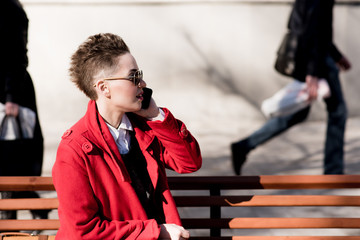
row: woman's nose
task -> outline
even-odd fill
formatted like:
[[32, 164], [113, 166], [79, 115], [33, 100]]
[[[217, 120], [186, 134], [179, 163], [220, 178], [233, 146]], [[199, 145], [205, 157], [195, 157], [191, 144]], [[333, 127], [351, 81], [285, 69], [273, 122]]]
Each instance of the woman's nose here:
[[143, 80], [142, 79], [139, 83], [138, 87], [141, 88], [143, 88], [147, 86], [146, 82]]

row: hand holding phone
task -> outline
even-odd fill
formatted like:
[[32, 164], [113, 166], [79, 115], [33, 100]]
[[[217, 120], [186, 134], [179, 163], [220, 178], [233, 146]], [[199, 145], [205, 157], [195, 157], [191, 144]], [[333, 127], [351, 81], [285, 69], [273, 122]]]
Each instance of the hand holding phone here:
[[152, 97], [152, 89], [147, 88], [143, 88], [143, 97], [141, 109], [139, 111], [135, 112], [138, 115], [149, 119], [157, 117], [159, 114], [159, 109], [154, 100]]

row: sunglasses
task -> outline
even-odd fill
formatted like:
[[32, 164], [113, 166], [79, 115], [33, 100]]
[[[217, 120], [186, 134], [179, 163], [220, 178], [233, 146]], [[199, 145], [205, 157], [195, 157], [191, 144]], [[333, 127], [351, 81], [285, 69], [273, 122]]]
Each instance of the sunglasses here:
[[[105, 78], [101, 80], [105, 80], [110, 81], [113, 80], [125, 80], [132, 81], [136, 87], [137, 86], [138, 86], [143, 78], [143, 74], [142, 70], [138, 70], [132, 73], [132, 74], [125, 78], [119, 77]], [[96, 86], [95, 84], [94, 86]]]

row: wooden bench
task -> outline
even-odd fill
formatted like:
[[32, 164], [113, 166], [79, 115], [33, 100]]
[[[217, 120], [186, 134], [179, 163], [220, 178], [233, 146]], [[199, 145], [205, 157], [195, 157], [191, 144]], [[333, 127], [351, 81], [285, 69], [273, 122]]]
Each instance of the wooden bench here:
[[[332, 175], [278, 176], [240, 176], [218, 177], [207, 176], [175, 177], [169, 177], [169, 185], [172, 190], [176, 202], [185, 228], [190, 230], [192, 239], [208, 239], [217, 240], [224, 239], [247, 240], [332, 240], [360, 240], [360, 218], [358, 218], [360, 202], [360, 175]], [[0, 177], [0, 191], [54, 191], [51, 177]], [[0, 220], [0, 232], [24, 230], [57, 230], [60, 222], [56, 219], [42, 220], [25, 219], [27, 220]], [[0, 210], [56, 209], [59, 205], [56, 198], [41, 199], [0, 199]], [[266, 233], [262, 236], [256, 236], [257, 229], [287, 229], [285, 236], [274, 236], [273, 232]], [[353, 233], [345, 234], [346, 236], [329, 233], [324, 234], [325, 229], [353, 229]], [[311, 234], [288, 234], [290, 229], [310, 229]], [[321, 216], [314, 217], [310, 214], [325, 206], [328, 211], [320, 212]], [[307, 216], [298, 216], [300, 207], [310, 207], [309, 211], [303, 213]], [[346, 216], [337, 216], [334, 212], [344, 212]], [[291, 216], [289, 208], [295, 209], [295, 216]], [[267, 211], [263, 208], [273, 208], [282, 210]], [[53, 235], [45, 239], [54, 239]], [[352, 210], [343, 211], [347, 208]]]
[[[54, 240], [56, 236], [27, 236], [29, 237], [21, 236], [10, 236], [15, 234], [8, 234], [3, 232], [25, 231], [44, 230], [57, 230], [60, 225], [58, 219], [24, 219], [10, 220], [0, 219], [0, 240], [20, 240], [24, 239], [33, 240]], [[5, 191], [55, 191], [51, 177], [0, 177], [0, 192]], [[19, 210], [30, 210], [45, 209], [52, 210], [58, 208], [58, 202], [57, 198], [38, 198], [34, 199], [0, 199], [0, 211]]]

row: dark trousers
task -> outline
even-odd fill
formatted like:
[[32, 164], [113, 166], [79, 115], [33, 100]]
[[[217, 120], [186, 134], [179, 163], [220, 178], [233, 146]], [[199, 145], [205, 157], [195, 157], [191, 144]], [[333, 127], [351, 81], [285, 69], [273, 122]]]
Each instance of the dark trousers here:
[[[327, 108], [328, 115], [327, 116], [327, 125], [325, 146], [324, 153], [324, 174], [344, 174], [344, 137], [347, 114], [347, 110], [340, 83], [338, 69], [334, 61], [329, 56], [327, 59], [328, 70], [329, 68], [327, 79], [331, 92], [331, 97], [326, 99], [325, 101]], [[246, 139], [249, 148], [252, 149], [278, 135], [293, 126], [305, 120], [309, 114], [310, 108], [309, 107], [287, 116], [270, 118], [265, 124]]]

